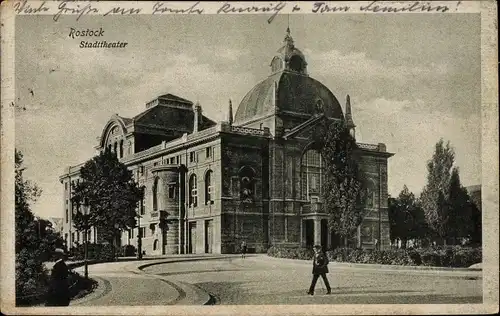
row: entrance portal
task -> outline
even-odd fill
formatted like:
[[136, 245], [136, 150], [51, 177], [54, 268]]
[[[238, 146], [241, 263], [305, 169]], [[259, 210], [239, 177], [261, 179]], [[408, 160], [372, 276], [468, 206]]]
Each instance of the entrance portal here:
[[308, 247], [312, 247], [314, 244], [314, 223], [312, 219], [308, 219], [303, 221], [304, 232], [304, 236], [303, 237], [305, 241], [305, 246]]

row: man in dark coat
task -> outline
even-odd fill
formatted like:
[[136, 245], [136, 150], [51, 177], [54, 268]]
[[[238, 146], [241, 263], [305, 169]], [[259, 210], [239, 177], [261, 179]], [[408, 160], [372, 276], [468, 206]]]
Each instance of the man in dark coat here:
[[54, 265], [51, 272], [49, 287], [47, 295], [46, 306], [68, 306], [70, 301], [68, 278], [69, 271], [67, 266], [64, 260], [65, 256], [64, 250], [60, 249], [55, 249], [55, 256], [57, 260]]
[[321, 276], [325, 284], [327, 290], [327, 294], [331, 294], [331, 288], [328, 280], [325, 274], [329, 272], [328, 267], [329, 260], [327, 256], [322, 252], [321, 246], [315, 244], [314, 248], [313, 269], [312, 271], [313, 277], [311, 285], [307, 294], [314, 295], [315, 286], [318, 279]]

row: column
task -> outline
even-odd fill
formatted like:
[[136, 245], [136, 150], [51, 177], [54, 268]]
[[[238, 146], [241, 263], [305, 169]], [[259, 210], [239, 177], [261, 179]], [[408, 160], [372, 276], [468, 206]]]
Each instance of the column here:
[[304, 224], [304, 221], [301, 217], [300, 222], [300, 246], [303, 247], [305, 246], [305, 237], [304, 234], [305, 236], [304, 226], [303, 228]]
[[321, 220], [318, 218], [314, 218], [314, 245], [321, 245]]

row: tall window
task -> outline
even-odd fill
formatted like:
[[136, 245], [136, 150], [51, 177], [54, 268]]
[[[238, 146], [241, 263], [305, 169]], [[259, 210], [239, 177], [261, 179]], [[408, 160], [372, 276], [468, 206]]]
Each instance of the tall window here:
[[116, 156], [117, 154], [117, 147], [118, 145], [116, 141], [114, 144], [114, 152]]
[[168, 189], [168, 197], [171, 199], [175, 199], [175, 197], [176, 185], [174, 184], [169, 184]]
[[247, 166], [245, 166], [240, 169], [239, 173], [240, 181], [240, 198], [241, 200], [249, 202], [253, 201], [255, 193], [255, 171], [251, 168]]
[[367, 208], [371, 208], [375, 207], [375, 186], [374, 182], [370, 180], [371, 181], [368, 181], [366, 192], [367, 196], [366, 197], [366, 206]]
[[197, 192], [197, 178], [195, 174], [192, 174], [189, 180], [189, 190], [190, 188], [189, 195], [189, 202], [190, 206], [195, 207], [197, 206], [198, 199]]
[[205, 204], [213, 204], [213, 200], [214, 196], [213, 195], [214, 191], [213, 178], [213, 171], [210, 170], [206, 172], [205, 179]]
[[119, 151], [120, 149], [119, 157], [122, 158], [123, 156], [124, 151], [123, 146], [123, 140], [121, 140], [120, 143], [120, 147]]
[[307, 200], [311, 200], [311, 197], [320, 197], [321, 193], [321, 187], [323, 180], [323, 162], [320, 153], [316, 150], [310, 149], [304, 153], [302, 158], [301, 169], [302, 191], [302, 198]]
[[143, 195], [141, 199], [140, 200], [139, 205], [139, 209], [140, 215], [144, 215], [145, 214], [144, 195], [145, 191], [145, 187], [143, 185], [141, 188], [142, 192], [142, 196]]
[[191, 163], [195, 163], [197, 161], [196, 157], [197, 158], [196, 152], [190, 152], [189, 155], [189, 159]]
[[153, 196], [153, 211], [157, 211], [158, 207], [158, 184], [159, 178], [156, 177], [154, 181], [152, 190]]

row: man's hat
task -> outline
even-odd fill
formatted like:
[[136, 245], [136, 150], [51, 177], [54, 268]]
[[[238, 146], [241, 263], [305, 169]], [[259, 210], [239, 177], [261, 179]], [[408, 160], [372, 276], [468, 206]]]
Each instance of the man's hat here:
[[64, 250], [60, 248], [56, 248], [54, 251], [55, 254], [65, 255], [65, 251]]

